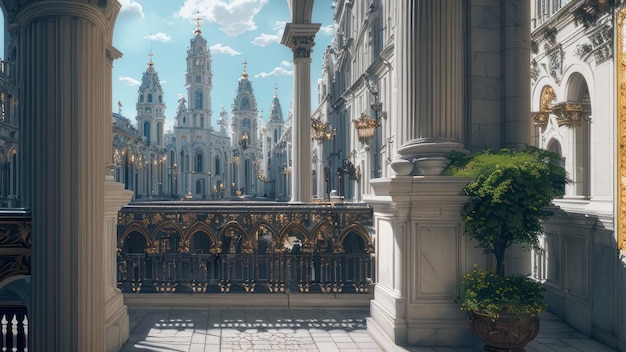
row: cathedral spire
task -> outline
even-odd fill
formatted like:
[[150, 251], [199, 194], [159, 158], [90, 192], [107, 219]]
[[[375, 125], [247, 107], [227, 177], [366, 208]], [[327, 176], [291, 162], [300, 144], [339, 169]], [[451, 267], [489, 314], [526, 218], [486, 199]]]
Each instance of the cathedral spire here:
[[152, 67], [153, 65], [153, 63], [152, 58], [153, 54], [151, 49], [149, 55], [149, 60], [148, 67]]
[[277, 83], [275, 83], [274, 94], [274, 98], [278, 98], [277, 92], [278, 88], [277, 87]]
[[247, 69], [247, 61], [244, 59], [243, 65], [244, 67], [242, 75], [242, 78], [247, 78], [248, 76], [247, 71], [246, 73]]
[[194, 31], [195, 36], [196, 35], [200, 35], [202, 32], [200, 28], [200, 23], [201, 19], [199, 15], [199, 13], [196, 19], [196, 27]]

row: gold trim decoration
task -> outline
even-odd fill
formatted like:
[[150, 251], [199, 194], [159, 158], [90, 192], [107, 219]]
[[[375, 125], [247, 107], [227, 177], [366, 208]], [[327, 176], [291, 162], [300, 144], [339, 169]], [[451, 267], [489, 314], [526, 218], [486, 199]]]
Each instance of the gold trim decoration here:
[[535, 124], [540, 127], [542, 133], [544, 132], [549, 120], [549, 117], [552, 112], [550, 106], [552, 102], [556, 100], [556, 95], [553, 88], [547, 84], [542, 90], [541, 97], [540, 108], [540, 112], [532, 112], [532, 118]]
[[617, 161], [618, 172], [617, 179], [617, 225], [618, 247], [621, 251], [626, 249], [626, 64], [624, 52], [626, 46], [624, 42], [626, 39], [623, 33], [624, 29], [624, 20], [626, 17], [626, 7], [621, 7], [616, 14], [617, 55], [617, 82], [618, 86], [617, 103], [617, 154], [618, 152]]
[[557, 122], [559, 126], [579, 126], [586, 122], [590, 121], [590, 115], [591, 111], [589, 103], [573, 102], [561, 102], [551, 106], [552, 113], [557, 116]]

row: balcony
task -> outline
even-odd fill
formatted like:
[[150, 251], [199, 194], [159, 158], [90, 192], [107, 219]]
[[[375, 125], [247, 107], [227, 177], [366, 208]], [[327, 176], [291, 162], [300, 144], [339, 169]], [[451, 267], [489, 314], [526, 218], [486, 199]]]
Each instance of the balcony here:
[[[183, 201], [131, 204], [122, 208], [118, 214], [118, 286], [124, 293], [128, 304], [149, 304], [146, 294], [168, 294], [179, 293], [213, 295], [234, 293], [249, 294], [316, 294], [330, 296], [353, 294], [371, 294], [371, 287], [374, 277], [374, 246], [370, 231], [373, 210], [365, 205], [336, 205], [322, 204], [296, 205], [268, 202], [244, 202], [240, 203]], [[176, 304], [173, 296], [168, 302]], [[275, 302], [277, 297], [266, 298]], [[134, 299], [132, 294], [141, 294]]]

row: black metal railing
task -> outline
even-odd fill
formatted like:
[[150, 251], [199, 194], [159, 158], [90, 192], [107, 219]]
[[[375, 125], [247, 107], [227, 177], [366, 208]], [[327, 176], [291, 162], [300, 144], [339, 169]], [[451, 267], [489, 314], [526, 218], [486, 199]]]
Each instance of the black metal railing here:
[[200, 254], [178, 253], [159, 253], [157, 254], [124, 254], [120, 257], [118, 275], [118, 285], [125, 292], [146, 293], [150, 292], [171, 293], [175, 292], [214, 293], [242, 292], [250, 293], [259, 292], [272, 293], [307, 292], [336, 293], [367, 293], [373, 274], [373, 255], [369, 253], [361, 254], [313, 254], [309, 253], [293, 254], [289, 253], [277, 254]]

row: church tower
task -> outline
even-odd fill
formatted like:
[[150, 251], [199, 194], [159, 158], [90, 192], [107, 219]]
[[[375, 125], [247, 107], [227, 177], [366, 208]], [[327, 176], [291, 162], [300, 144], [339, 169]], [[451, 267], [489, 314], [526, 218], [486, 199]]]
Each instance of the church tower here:
[[194, 36], [190, 41], [190, 45], [187, 51], [187, 62], [186, 82], [188, 101], [188, 117], [178, 122], [184, 127], [210, 129], [212, 124], [211, 119], [212, 114], [211, 105], [212, 76], [211, 69], [211, 55], [207, 45], [207, 41], [202, 37], [200, 27], [200, 21], [198, 18], [194, 32]]
[[255, 98], [251, 82], [248, 78], [247, 69], [247, 62], [244, 61], [244, 69], [242, 75], [239, 79], [237, 93], [232, 106], [232, 142], [234, 146], [238, 145], [245, 149], [251, 146], [258, 146], [258, 129], [257, 118], [258, 114], [256, 98]]
[[154, 67], [152, 59], [152, 52], [149, 53], [150, 58], [147, 69], [144, 73], [142, 79], [138, 94], [138, 101], [136, 105], [137, 113], [136, 119], [139, 132], [145, 137], [148, 145], [155, 145], [163, 147], [164, 143], [163, 137], [164, 133], [164, 124], [165, 118], [164, 111], [166, 106], [163, 101], [163, 92], [158, 75]]

